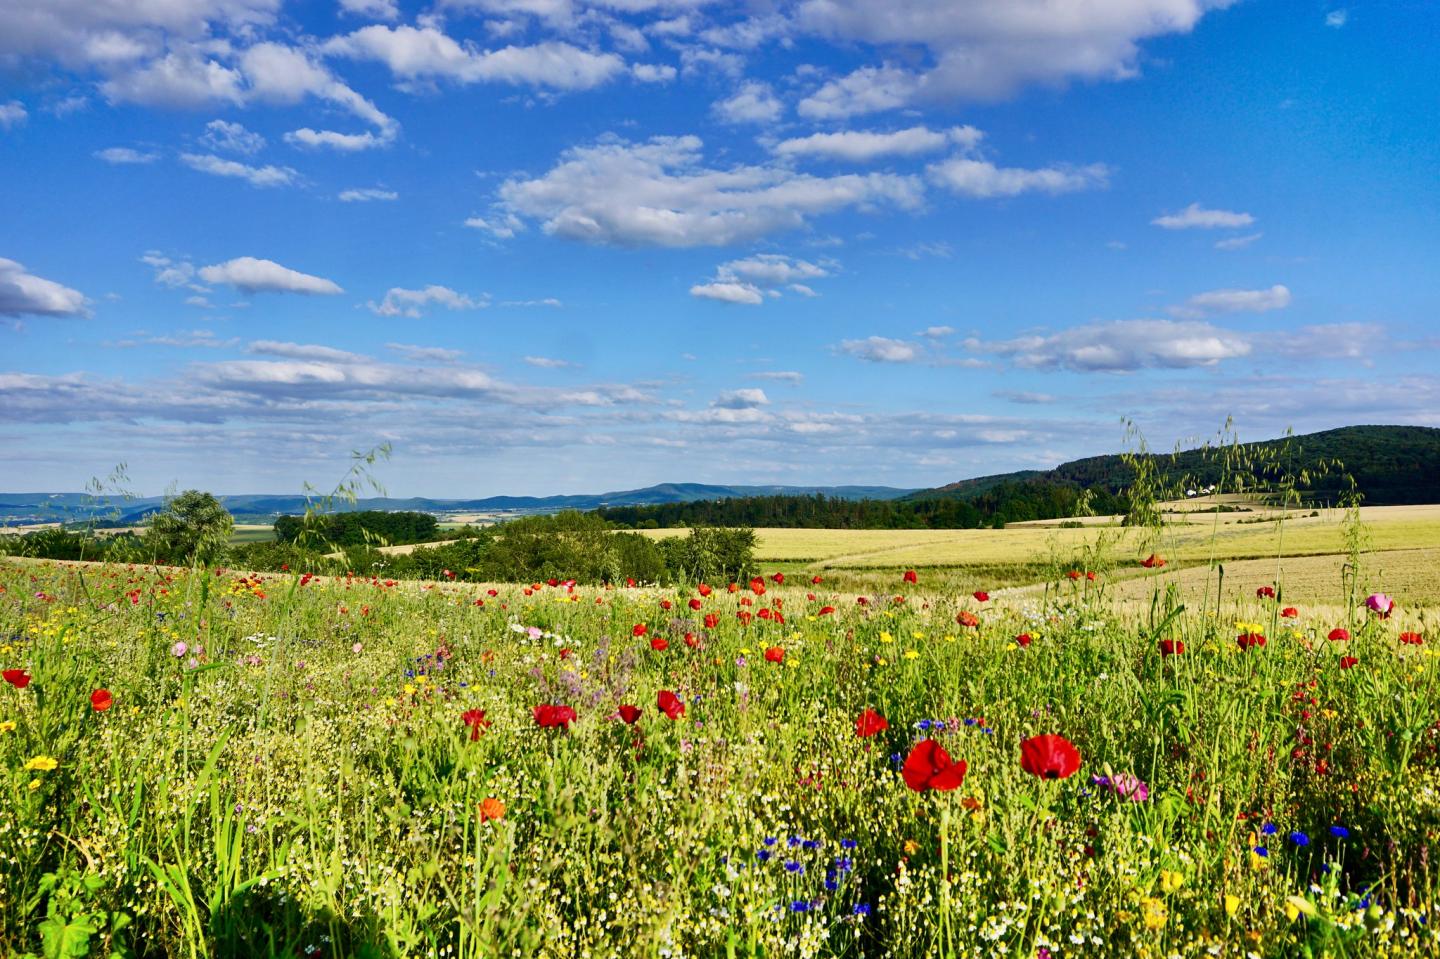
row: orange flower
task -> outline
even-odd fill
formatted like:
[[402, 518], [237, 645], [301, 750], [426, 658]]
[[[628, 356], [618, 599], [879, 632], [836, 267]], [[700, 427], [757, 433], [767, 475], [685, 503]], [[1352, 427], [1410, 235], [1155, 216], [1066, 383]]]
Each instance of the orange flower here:
[[506, 806], [500, 799], [493, 797], [488, 797], [479, 804], [479, 810], [482, 821], [497, 820], [503, 819], [506, 813]]

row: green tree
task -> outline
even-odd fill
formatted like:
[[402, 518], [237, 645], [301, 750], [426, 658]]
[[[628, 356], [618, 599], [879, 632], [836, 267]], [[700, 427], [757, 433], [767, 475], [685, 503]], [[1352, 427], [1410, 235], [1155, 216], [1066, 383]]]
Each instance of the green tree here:
[[169, 501], [165, 510], [152, 516], [146, 535], [147, 545], [153, 549], [157, 558], [186, 563], [209, 562], [217, 558], [225, 548], [234, 525], [233, 517], [211, 493], [188, 489]]

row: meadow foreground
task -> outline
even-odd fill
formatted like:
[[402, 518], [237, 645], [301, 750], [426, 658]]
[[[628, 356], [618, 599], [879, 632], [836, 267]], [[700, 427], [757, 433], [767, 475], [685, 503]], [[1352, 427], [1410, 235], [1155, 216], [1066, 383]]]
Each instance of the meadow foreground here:
[[560, 956], [1408, 956], [1440, 953], [1436, 843], [1440, 825], [1440, 684], [1426, 611], [1386, 605], [1296, 607], [1279, 594], [1183, 609], [1157, 578], [1150, 602], [1112, 601], [1104, 578], [1077, 568], [1044, 591], [1008, 596], [929, 594], [922, 574], [859, 598], [795, 576], [677, 588], [459, 585], [161, 568], [0, 564], [0, 789], [0, 951], [7, 955]]

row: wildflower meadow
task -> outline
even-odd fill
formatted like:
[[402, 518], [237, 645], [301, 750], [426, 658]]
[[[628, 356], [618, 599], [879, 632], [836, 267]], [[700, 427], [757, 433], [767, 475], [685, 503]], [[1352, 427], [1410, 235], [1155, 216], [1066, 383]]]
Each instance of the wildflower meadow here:
[[895, 571], [891, 590], [866, 596], [833, 591], [822, 578], [767, 573], [736, 583], [581, 586], [557, 578], [518, 586], [210, 569], [11, 561], [0, 567], [0, 951], [15, 956], [991, 956], [1409, 956], [1439, 953], [1436, 844], [1440, 820], [1440, 688], [1427, 613], [1380, 595], [1324, 607], [1297, 606], [1276, 586], [1184, 607], [1167, 587], [1163, 556], [1135, 560], [1155, 581], [1150, 603], [1114, 600], [1102, 575], [1078, 567], [1042, 589], [931, 592], [925, 571]]

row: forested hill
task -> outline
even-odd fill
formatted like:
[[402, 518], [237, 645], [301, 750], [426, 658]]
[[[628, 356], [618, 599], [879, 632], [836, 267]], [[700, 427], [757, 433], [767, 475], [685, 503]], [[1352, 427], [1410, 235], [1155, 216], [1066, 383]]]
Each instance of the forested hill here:
[[[1299, 490], [1309, 501], [1334, 502], [1353, 478], [1367, 505], [1440, 503], [1440, 428], [1407, 426], [1355, 426], [1222, 448], [1203, 448], [1151, 456], [1162, 483], [1175, 489], [1181, 485], [1204, 486], [1221, 482], [1227, 472], [1248, 474], [1261, 483], [1276, 483], [1287, 475], [1309, 474], [1311, 480]], [[974, 501], [999, 486], [1023, 483], [1053, 484], [1111, 494], [1126, 490], [1134, 481], [1134, 470], [1121, 455], [1103, 455], [1074, 460], [1047, 471], [1032, 471], [975, 478], [910, 494], [905, 500], [961, 499]]]
[[[1127, 490], [1136, 478], [1133, 465], [1122, 455], [1103, 455], [1068, 462], [1048, 471], [1023, 471], [975, 478], [889, 500], [842, 500], [834, 497], [777, 495], [599, 509], [602, 518], [629, 528], [671, 528], [702, 525], [795, 528], [972, 528], [1032, 520], [1125, 512]], [[1308, 477], [1296, 489], [1307, 502], [1333, 504], [1349, 489], [1351, 477], [1368, 505], [1440, 503], [1440, 429], [1397, 426], [1358, 426], [1262, 442], [1151, 455], [1163, 497], [1183, 496], [1185, 489], [1220, 484], [1234, 490], [1234, 477], [1244, 477], [1246, 489], [1273, 489], [1290, 477]]]

